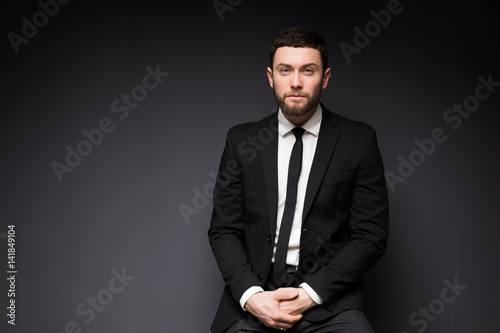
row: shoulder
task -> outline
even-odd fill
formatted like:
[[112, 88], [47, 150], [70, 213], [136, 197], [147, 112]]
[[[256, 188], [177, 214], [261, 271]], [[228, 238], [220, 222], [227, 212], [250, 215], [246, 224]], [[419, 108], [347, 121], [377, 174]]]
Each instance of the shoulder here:
[[333, 123], [338, 125], [341, 129], [347, 129], [359, 131], [364, 132], [373, 132], [374, 128], [371, 126], [363, 122], [351, 119], [340, 115], [336, 113], [331, 112], [327, 110], [325, 115], [326, 115], [327, 120], [329, 117]]
[[351, 119], [333, 112], [332, 112], [325, 108], [323, 108], [323, 121], [330, 123], [335, 130], [351, 138], [355, 137], [362, 140], [376, 135], [375, 129], [371, 126], [363, 122]]
[[273, 133], [278, 133], [278, 122], [277, 115], [274, 111], [274, 113], [260, 120], [253, 122], [249, 122], [236, 125], [230, 128], [228, 132], [228, 136], [234, 137], [235, 139], [240, 138], [244, 138], [250, 136], [269, 136]]

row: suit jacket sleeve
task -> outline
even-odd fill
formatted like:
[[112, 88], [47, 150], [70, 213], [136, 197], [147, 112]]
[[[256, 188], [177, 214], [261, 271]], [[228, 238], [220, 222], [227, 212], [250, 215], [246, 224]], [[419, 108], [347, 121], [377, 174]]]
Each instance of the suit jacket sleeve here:
[[366, 138], [361, 160], [355, 171], [355, 176], [353, 184], [348, 224], [349, 232], [349, 240], [337, 254], [319, 270], [308, 277], [305, 281], [310, 286], [323, 298], [327, 307], [333, 310], [336, 302], [350, 288], [359, 283], [362, 274], [382, 256], [385, 250], [388, 233], [388, 198], [382, 160], [380, 155], [374, 130], [370, 128], [370, 131]]
[[210, 227], [208, 233], [211, 247], [226, 285], [235, 299], [239, 300], [245, 291], [252, 286], [258, 286], [262, 284], [252, 271], [245, 247], [245, 214], [243, 202], [243, 196], [241, 168], [233, 143], [233, 137], [234, 128], [228, 132], [214, 191], [214, 207]]

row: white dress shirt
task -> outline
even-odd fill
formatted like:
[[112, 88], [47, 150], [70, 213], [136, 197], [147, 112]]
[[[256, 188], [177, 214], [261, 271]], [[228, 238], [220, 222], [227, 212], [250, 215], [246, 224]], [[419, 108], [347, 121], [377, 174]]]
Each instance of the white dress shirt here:
[[[302, 166], [298, 182], [297, 198], [290, 237], [286, 263], [289, 265], [298, 266], [299, 262], [299, 254], [300, 240], [302, 225], [302, 216], [306, 190], [310, 171], [312, 164], [317, 143], [322, 117], [321, 105], [318, 108], [312, 117], [300, 127], [306, 129], [302, 137], [303, 145]], [[277, 246], [280, 228], [286, 200], [288, 173], [289, 163], [292, 150], [296, 140], [291, 130], [297, 126], [284, 117], [280, 108], [278, 116], [279, 125], [278, 126], [279, 133], [278, 142], [278, 199], [277, 222], [272, 261], [274, 262], [274, 258]]]
[[[318, 103], [318, 108], [312, 117], [300, 126], [306, 130], [302, 136], [303, 146], [302, 167], [298, 183], [297, 201], [292, 226], [289, 243], [286, 263], [289, 265], [298, 266], [300, 254], [300, 241], [302, 226], [302, 216], [307, 185], [308, 180], [316, 148], [322, 117], [322, 108]], [[291, 130], [297, 126], [284, 117], [280, 108], [278, 115], [278, 129], [279, 133], [278, 140], [278, 204], [276, 232], [273, 249], [272, 262], [274, 260], [286, 198], [288, 173], [288, 169], [291, 153], [296, 140], [294, 135]], [[264, 291], [261, 287], [255, 286], [248, 289], [243, 295], [240, 300], [240, 305], [244, 308], [245, 303], [251, 296], [257, 292]], [[300, 285], [317, 304], [322, 304], [323, 300], [309, 285], [303, 283]]]

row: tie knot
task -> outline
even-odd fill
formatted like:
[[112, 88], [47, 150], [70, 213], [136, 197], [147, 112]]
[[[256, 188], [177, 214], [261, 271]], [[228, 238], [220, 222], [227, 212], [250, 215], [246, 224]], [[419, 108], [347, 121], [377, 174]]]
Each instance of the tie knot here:
[[296, 127], [292, 129], [293, 134], [294, 134], [297, 139], [301, 138], [303, 134], [305, 131], [305, 129], [301, 127]]

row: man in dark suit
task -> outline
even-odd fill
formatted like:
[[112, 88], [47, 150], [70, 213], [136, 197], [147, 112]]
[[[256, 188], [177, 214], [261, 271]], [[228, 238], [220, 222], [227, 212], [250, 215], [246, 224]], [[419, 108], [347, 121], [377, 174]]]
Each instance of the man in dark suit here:
[[327, 45], [322, 36], [306, 28], [290, 28], [278, 34], [271, 47], [270, 56], [271, 67], [267, 68], [267, 74], [279, 107], [275, 113], [259, 121], [235, 126], [228, 133], [214, 192], [214, 209], [208, 234], [211, 246], [226, 286], [212, 328], [213, 332], [273, 332], [277, 330], [297, 332], [373, 332], [363, 313], [363, 296], [361, 277], [384, 253], [388, 235], [388, 202], [383, 166], [374, 130], [366, 124], [353, 121], [328, 111], [319, 101], [322, 90], [326, 88], [332, 71], [327, 66]]

